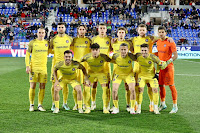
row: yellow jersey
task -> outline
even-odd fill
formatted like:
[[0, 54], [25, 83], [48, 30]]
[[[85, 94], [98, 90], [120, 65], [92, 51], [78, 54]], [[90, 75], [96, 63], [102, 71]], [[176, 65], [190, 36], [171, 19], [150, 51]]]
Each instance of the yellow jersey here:
[[70, 80], [72, 79], [76, 79], [77, 77], [77, 69], [82, 69], [84, 66], [79, 63], [79, 62], [71, 60], [73, 61], [71, 63], [68, 67], [65, 63], [65, 61], [61, 61], [54, 66], [54, 69], [60, 71], [61, 74], [60, 77], [56, 77], [59, 79], [63, 78], [64, 79]]
[[143, 77], [152, 79], [155, 75], [155, 68], [154, 63], [155, 63], [161, 66], [161, 62], [159, 58], [155, 55], [150, 53], [148, 57], [146, 58], [145, 58], [140, 54], [136, 54], [137, 56], [137, 60], [139, 64], [140, 68], [140, 70], [139, 77]]
[[92, 43], [98, 43], [100, 46], [100, 52], [104, 54], [109, 55], [109, 54], [111, 50], [111, 37], [108, 36], [104, 37], [100, 37], [99, 35], [92, 38]]
[[[37, 39], [35, 39], [31, 41], [28, 46], [28, 50], [27, 51], [25, 60], [26, 66], [27, 66], [31, 65], [29, 66], [33, 69], [34, 67], [34, 70], [38, 70], [39, 71], [47, 68], [47, 57], [48, 53], [49, 43], [47, 40], [43, 40], [41, 41]], [[31, 54], [31, 60], [29, 64], [30, 56], [30, 52]]]
[[80, 62], [82, 57], [87, 54], [91, 52], [90, 51], [91, 39], [87, 37], [82, 38], [78, 37], [75, 37], [73, 40], [73, 42], [71, 46], [71, 50], [73, 50], [74, 54], [74, 60], [76, 60]]
[[120, 45], [123, 43], [127, 44], [128, 45], [128, 49], [131, 51], [132, 51], [131, 47], [132, 49], [132, 42], [128, 40], [120, 41], [118, 41], [118, 38], [115, 43], [111, 44], [113, 51], [113, 53], [117, 53], [121, 51], [118, 50], [120, 49]]
[[121, 57], [120, 53], [114, 53], [113, 57], [112, 58], [112, 62], [116, 64], [116, 67], [114, 69], [114, 73], [120, 75], [130, 75], [128, 74], [133, 73], [133, 71], [132, 62], [136, 60], [135, 54], [134, 56], [132, 53], [128, 53], [126, 57], [124, 58]]
[[53, 66], [57, 63], [64, 60], [64, 51], [69, 50], [70, 50], [70, 46], [73, 40], [72, 37], [71, 37], [66, 34], [62, 37], [61, 37], [57, 35], [51, 39], [50, 44], [50, 48], [53, 50], [54, 54], [53, 61]]
[[93, 58], [91, 53], [86, 54], [82, 59], [81, 62], [87, 62], [89, 66], [88, 71], [89, 72], [95, 73], [104, 72], [104, 64], [105, 62], [109, 62], [112, 60], [105, 54], [100, 54], [97, 58]]
[[138, 36], [136, 37], [134, 37], [130, 39], [132, 42], [134, 50], [134, 54], [142, 52], [141, 51], [141, 47], [140, 46], [145, 43], [149, 45], [149, 52], [152, 53], [153, 43], [153, 42], [149, 36], [142, 37]]

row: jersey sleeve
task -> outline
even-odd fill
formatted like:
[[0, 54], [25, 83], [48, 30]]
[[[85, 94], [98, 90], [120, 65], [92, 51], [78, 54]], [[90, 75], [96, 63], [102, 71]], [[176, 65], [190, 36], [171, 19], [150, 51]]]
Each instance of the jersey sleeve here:
[[106, 62], [110, 62], [111, 60], [106, 54], [102, 54], [100, 55], [104, 58]]
[[31, 53], [32, 53], [33, 48], [33, 44], [34, 40], [30, 42], [28, 46], [28, 52]]
[[32, 53], [33, 48], [33, 44], [34, 40], [30, 42], [28, 46], [28, 48], [26, 52], [25, 61], [26, 66], [29, 66], [30, 62], [30, 53]]
[[81, 64], [79, 62], [79, 66], [78, 69], [84, 69], [85, 67]]
[[65, 62], [61, 61], [57, 63], [56, 63], [54, 67], [54, 70], [59, 70], [59, 69], [64, 63]]
[[150, 39], [149, 40], [149, 53], [152, 53], [153, 46], [154, 42]]
[[116, 53], [114, 53], [112, 57], [111, 62], [116, 64], [116, 60], [119, 55]]
[[170, 49], [172, 52], [172, 53], [177, 51], [176, 44], [175, 43], [171, 43]]
[[53, 49], [53, 40], [54, 40], [56, 36], [54, 37], [50, 40], [49, 47], [51, 49]]
[[133, 53], [128, 53], [128, 56], [134, 61], [138, 60], [137, 59], [137, 55], [131, 54]]
[[161, 63], [160, 59], [155, 55], [154, 54], [150, 54], [151, 58], [152, 58], [153, 62], [160, 65]]
[[81, 62], [83, 62], [87, 61], [88, 57], [88, 54], [87, 54], [81, 58]]

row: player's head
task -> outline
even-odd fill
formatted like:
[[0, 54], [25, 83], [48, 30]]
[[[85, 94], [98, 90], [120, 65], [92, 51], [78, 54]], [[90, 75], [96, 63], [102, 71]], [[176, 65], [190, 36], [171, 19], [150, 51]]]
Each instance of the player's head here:
[[64, 53], [64, 59], [67, 64], [68, 64], [72, 61], [73, 57], [73, 55], [72, 51], [68, 50], [67, 49]]
[[149, 53], [149, 45], [145, 43], [140, 46], [141, 48], [141, 53], [143, 57], [148, 57]]
[[146, 32], [147, 34], [147, 28], [145, 24], [140, 24], [137, 29], [137, 31], [140, 37], [141, 35], [141, 37], [145, 36]]
[[167, 31], [166, 33], [166, 28], [162, 26], [161, 26], [159, 27], [158, 28], [158, 36], [162, 39], [166, 37]]
[[127, 32], [127, 29], [123, 27], [119, 27], [117, 31], [117, 34], [118, 38], [122, 39], [126, 39], [125, 38]]
[[43, 40], [45, 36], [45, 29], [43, 28], [39, 28], [37, 32], [37, 36], [39, 40]]
[[58, 34], [65, 34], [66, 29], [65, 25], [67, 25], [63, 22], [59, 22], [61, 23], [58, 23], [57, 28]]
[[98, 31], [99, 35], [104, 36], [106, 35], [107, 29], [107, 25], [104, 23], [100, 23], [98, 29]]
[[100, 52], [100, 47], [98, 43], [94, 43], [89, 47], [91, 48], [91, 52], [93, 57], [96, 58], [99, 56]]
[[79, 25], [77, 29], [78, 31], [78, 35], [82, 37], [84, 37], [87, 31], [87, 27], [84, 25]]
[[129, 49], [128, 50], [128, 45], [126, 43], [122, 43], [120, 46], [120, 50], [119, 48], [121, 55], [121, 57], [124, 58], [127, 56]]

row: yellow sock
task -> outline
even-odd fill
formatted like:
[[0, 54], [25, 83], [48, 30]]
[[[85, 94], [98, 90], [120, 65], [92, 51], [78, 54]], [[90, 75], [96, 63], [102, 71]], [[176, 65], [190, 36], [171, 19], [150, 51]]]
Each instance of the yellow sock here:
[[42, 105], [45, 93], [45, 89], [39, 89], [38, 98], [38, 105]]
[[59, 109], [59, 101], [54, 101], [55, 105], [55, 107]]
[[137, 104], [139, 101], [139, 87], [137, 86], [135, 86], [136, 98]]
[[30, 104], [34, 104], [35, 93], [35, 89], [30, 88], [29, 91], [29, 98]]
[[85, 86], [84, 91], [85, 91], [85, 95], [84, 104], [87, 106], [85, 107], [90, 107], [90, 87], [86, 86]]
[[77, 102], [77, 92], [74, 88], [73, 91], [73, 96], [75, 104], [76, 106]]
[[54, 102], [54, 83], [52, 83], [51, 92], [52, 98], [53, 104]]
[[108, 88], [107, 91], [107, 97], [108, 97], [107, 101], [108, 107], [110, 102], [111, 96], [111, 88]]
[[92, 101], [96, 101], [96, 98], [97, 88], [92, 88], [92, 92], [91, 99]]
[[108, 106], [108, 97], [107, 92], [108, 94], [107, 90], [108, 92], [108, 87], [102, 87], [103, 91], [102, 97], [103, 101], [103, 107], [107, 108]]
[[126, 90], [126, 94], [125, 98], [126, 96], [126, 102], [128, 106], [130, 103], [130, 90]]
[[63, 104], [66, 104], [67, 103], [68, 95], [69, 91], [68, 86], [65, 86], [62, 91], [63, 95]]
[[143, 92], [139, 93], [138, 105], [139, 104], [141, 104], [143, 99]]
[[148, 95], [151, 103], [153, 100], [153, 95], [152, 88], [150, 87], [148, 87]]
[[155, 105], [158, 105], [159, 97], [158, 91], [157, 93], [153, 93], [153, 101]]
[[135, 108], [135, 104], [136, 100], [130, 100], [131, 106], [131, 108]]
[[118, 100], [113, 100], [113, 103], [116, 108], [119, 108], [118, 104]]
[[78, 102], [78, 109], [82, 109], [82, 100], [76, 102]]

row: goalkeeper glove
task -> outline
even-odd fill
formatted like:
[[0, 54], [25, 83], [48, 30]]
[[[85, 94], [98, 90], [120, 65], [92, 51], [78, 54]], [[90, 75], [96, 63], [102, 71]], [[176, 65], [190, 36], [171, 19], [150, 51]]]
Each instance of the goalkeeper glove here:
[[172, 58], [170, 59], [169, 60], [162, 63], [161, 70], [165, 69], [169, 64], [173, 62], [173, 59]]

